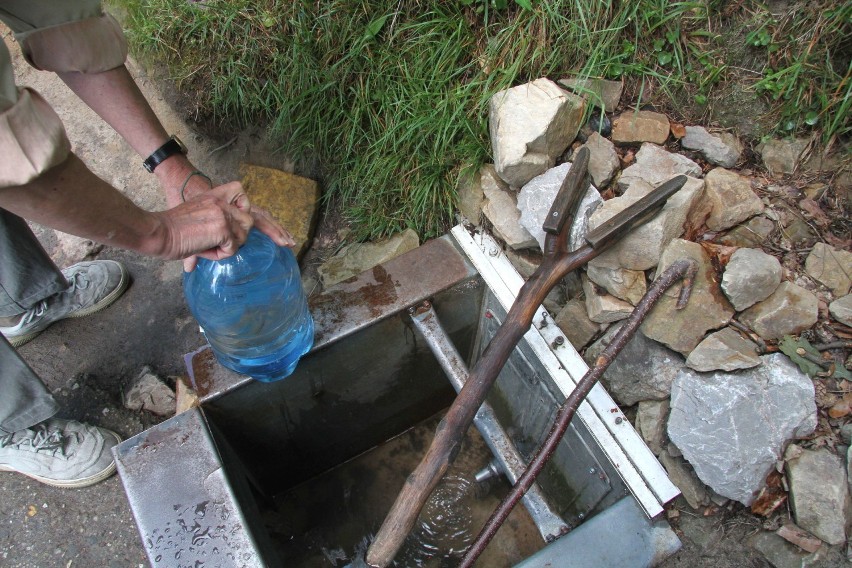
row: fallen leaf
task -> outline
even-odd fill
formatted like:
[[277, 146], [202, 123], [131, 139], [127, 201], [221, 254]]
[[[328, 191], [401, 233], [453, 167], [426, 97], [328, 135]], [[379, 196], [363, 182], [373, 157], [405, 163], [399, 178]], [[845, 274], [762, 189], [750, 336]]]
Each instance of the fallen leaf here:
[[623, 168], [633, 163], [635, 156], [634, 152], [630, 149], [624, 156], [620, 158], [621, 163]]
[[672, 136], [677, 139], [681, 139], [686, 135], [685, 126], [679, 123], [671, 122], [670, 124], [670, 128]]
[[728, 263], [731, 257], [738, 247], [734, 247], [716, 244], [711, 242], [703, 241], [700, 244], [704, 249], [718, 264], [723, 269]]
[[27, 513], [26, 513], [28, 517], [34, 517], [37, 513], [37, 508], [33, 505], [29, 505], [27, 508]]
[[829, 416], [832, 418], [842, 418], [852, 413], [852, 393], [846, 393], [841, 400], [831, 407], [828, 411]]
[[764, 517], [768, 517], [786, 501], [787, 495], [783, 488], [782, 481], [782, 475], [775, 470], [767, 476], [766, 483], [751, 506], [752, 513]]
[[814, 221], [823, 226], [830, 224], [830, 219], [821, 208], [817, 202], [810, 198], [806, 198], [799, 201], [799, 207], [811, 217]]

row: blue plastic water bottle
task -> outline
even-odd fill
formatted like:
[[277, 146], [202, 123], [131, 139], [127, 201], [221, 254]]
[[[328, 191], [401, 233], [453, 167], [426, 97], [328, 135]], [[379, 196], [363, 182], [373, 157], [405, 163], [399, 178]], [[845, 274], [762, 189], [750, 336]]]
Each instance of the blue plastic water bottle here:
[[220, 261], [198, 259], [196, 270], [184, 274], [184, 291], [190, 310], [201, 326], [218, 361], [227, 368], [261, 381], [269, 382], [285, 378], [293, 372], [300, 358], [309, 351], [313, 343], [314, 327], [301, 284], [299, 267], [291, 249], [277, 246], [269, 237], [252, 228], [245, 243], [235, 255]]

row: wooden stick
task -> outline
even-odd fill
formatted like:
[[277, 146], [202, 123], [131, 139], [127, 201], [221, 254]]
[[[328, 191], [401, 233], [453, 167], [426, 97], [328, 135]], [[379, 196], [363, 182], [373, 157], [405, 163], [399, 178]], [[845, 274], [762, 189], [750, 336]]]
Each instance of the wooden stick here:
[[666, 290], [679, 280], [683, 279], [683, 285], [676, 309], [682, 309], [686, 305], [698, 267], [697, 262], [691, 258], [674, 262], [651, 286], [614, 338], [597, 359], [594, 365], [577, 384], [560, 409], [548, 435], [523, 473], [510, 492], [491, 516], [466, 554], [459, 568], [470, 568], [483, 551], [518, 502], [533, 483], [557, 447], [571, 422], [579, 406], [618, 354], [632, 338], [641, 323]]
[[[667, 182], [620, 213], [618, 223], [607, 223], [605, 227], [590, 234], [586, 240], [596, 243], [595, 247], [587, 245], [571, 253], [567, 252], [571, 224], [566, 222], [558, 235], [546, 234], [544, 261], [521, 289], [506, 318], [471, 371], [467, 382], [438, 426], [432, 444], [423, 459], [406, 481], [367, 553], [366, 563], [373, 568], [386, 568], [391, 562], [414, 525], [421, 509], [457, 454], [462, 438], [472, 422], [474, 416], [516, 345], [529, 328], [536, 311], [552, 288], [569, 273], [583, 265], [599, 254], [639, 222], [650, 219], [649, 211], [657, 211], [665, 202], [661, 195], [669, 196], [681, 188], [686, 181], [685, 175], [679, 177]], [[558, 202], [573, 202], [556, 196]]]

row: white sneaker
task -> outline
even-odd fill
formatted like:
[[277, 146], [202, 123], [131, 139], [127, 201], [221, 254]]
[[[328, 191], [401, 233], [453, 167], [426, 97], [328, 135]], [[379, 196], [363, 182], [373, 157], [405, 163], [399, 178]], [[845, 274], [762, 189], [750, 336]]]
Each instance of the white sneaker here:
[[73, 421], [58, 419], [50, 419], [33, 427], [0, 437], [0, 470], [20, 473], [48, 485], [66, 488], [78, 488], [95, 484], [111, 476], [117, 470], [111, 449], [121, 441], [119, 435], [109, 430]]
[[120, 263], [109, 259], [77, 263], [63, 270], [63, 274], [70, 284], [68, 288], [42, 301], [26, 312], [15, 326], [0, 327], [0, 331], [14, 347], [21, 346], [34, 338], [56, 321], [67, 318], [83, 317], [104, 309], [117, 300], [126, 289], [129, 283], [128, 273]]

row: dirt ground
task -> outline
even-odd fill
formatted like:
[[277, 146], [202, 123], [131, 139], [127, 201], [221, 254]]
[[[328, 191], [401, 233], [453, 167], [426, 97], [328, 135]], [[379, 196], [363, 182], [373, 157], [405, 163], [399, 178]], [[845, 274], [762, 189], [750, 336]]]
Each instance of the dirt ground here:
[[[110, 309], [84, 319], [59, 322], [19, 351], [54, 393], [63, 408], [61, 416], [87, 421], [115, 430], [126, 438], [160, 421], [150, 413], [125, 410], [122, 404], [121, 390], [146, 364], [162, 377], [183, 374], [183, 355], [204, 344], [181, 294], [181, 264], [150, 259], [106, 247], [93, 255], [97, 258], [121, 260], [128, 267], [134, 282], [125, 295]], [[146, 557], [118, 476], [87, 489], [65, 490], [47, 487], [15, 474], [0, 474], [0, 566], [9, 568], [146, 567]], [[120, 189], [139, 205], [152, 210], [165, 207], [154, 178], [144, 171], [132, 149], [51, 74], [34, 71], [23, 62], [6, 29], [0, 29], [13, 54], [19, 84], [37, 89], [60, 113], [76, 152], [96, 173]], [[177, 134], [190, 147], [190, 156], [198, 167], [219, 182], [236, 179], [239, 161], [287, 169], [287, 161], [272, 152], [258, 131], [224, 133], [216, 141], [200, 134], [170, 107], [160, 88], [139, 67], [131, 64], [131, 72], [169, 131]], [[735, 511], [706, 517], [684, 505], [676, 524], [684, 542], [684, 549], [665, 563], [666, 568], [708, 566], [723, 568], [771, 566], [744, 542], [760, 525]], [[61, 266], [81, 259], [68, 252], [67, 240], [58, 238], [52, 230], [34, 227], [48, 251]], [[235, 137], [227, 149], [215, 149]]]

